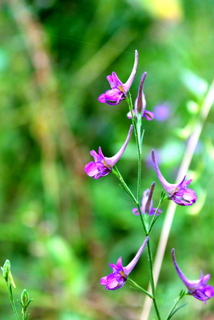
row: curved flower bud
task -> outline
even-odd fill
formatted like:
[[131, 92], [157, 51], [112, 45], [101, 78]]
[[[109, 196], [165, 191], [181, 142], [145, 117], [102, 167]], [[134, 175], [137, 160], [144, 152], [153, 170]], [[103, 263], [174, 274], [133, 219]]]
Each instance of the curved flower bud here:
[[123, 287], [128, 277], [128, 276], [133, 269], [137, 263], [146, 245], [149, 238], [150, 237], [146, 237], [146, 238], [133, 259], [126, 267], [123, 267], [122, 261], [122, 257], [119, 258], [116, 264], [117, 265], [110, 263], [109, 265], [112, 269], [113, 272], [107, 276], [106, 276], [102, 278], [101, 277], [100, 284], [105, 286], [107, 290], [115, 290], [120, 288]]
[[101, 147], [98, 148], [98, 153], [96, 153], [93, 149], [90, 153], [94, 159], [94, 161], [87, 164], [86, 165], [84, 169], [87, 175], [96, 179], [100, 178], [107, 175], [111, 172], [113, 167], [121, 157], [123, 154], [127, 146], [131, 136], [133, 128], [133, 126], [131, 125], [126, 139], [123, 145], [119, 151], [112, 157], [106, 157], [103, 155]]
[[186, 176], [184, 176], [183, 180], [178, 184], [171, 184], [167, 182], [161, 173], [157, 163], [154, 150], [152, 150], [152, 159], [156, 173], [160, 182], [166, 191], [167, 191], [169, 199], [174, 201], [177, 204], [183, 206], [189, 206], [195, 203], [197, 199], [197, 197], [193, 189], [187, 189], [188, 185], [190, 184], [192, 180], [191, 179], [186, 181], [185, 182]]
[[197, 280], [190, 280], [185, 277], [178, 265], [175, 256], [175, 249], [172, 249], [172, 257], [174, 265], [178, 275], [188, 290], [190, 295], [194, 296], [197, 299], [203, 301], [206, 305], [206, 301], [214, 296], [214, 287], [207, 285], [207, 281], [208, 282], [210, 278], [210, 274], [208, 274], [204, 276], [202, 271], [200, 278]]
[[122, 100], [126, 99], [126, 95], [130, 88], [133, 82], [136, 73], [138, 62], [138, 52], [139, 51], [135, 50], [135, 59], [133, 68], [131, 73], [128, 79], [125, 84], [122, 83], [115, 72], [112, 72], [112, 75], [107, 75], [107, 79], [111, 88], [111, 89], [102, 94], [98, 97], [98, 101], [102, 103], [106, 103], [110, 105], [115, 105], [119, 104]]
[[[157, 216], [158, 215], [163, 211], [161, 209], [153, 208], [153, 204], [152, 197], [154, 190], [155, 186], [155, 182], [153, 182], [150, 188], [151, 189], [146, 189], [143, 193], [141, 204], [141, 213], [143, 214], [154, 215], [155, 213], [155, 211]], [[137, 208], [133, 208], [132, 211], [135, 215], [139, 215], [140, 214]], [[157, 210], [157, 213], [156, 211]]]
[[133, 111], [128, 113], [127, 116], [130, 120], [132, 117], [132, 112], [135, 117], [137, 117], [139, 113], [140, 114], [149, 121], [153, 120], [154, 116], [155, 115], [151, 112], [146, 110], [146, 101], [145, 96], [143, 91], [143, 87], [144, 83], [147, 73], [145, 72], [144, 72], [141, 78], [140, 85], [138, 91], [138, 95], [135, 101], [135, 106]]

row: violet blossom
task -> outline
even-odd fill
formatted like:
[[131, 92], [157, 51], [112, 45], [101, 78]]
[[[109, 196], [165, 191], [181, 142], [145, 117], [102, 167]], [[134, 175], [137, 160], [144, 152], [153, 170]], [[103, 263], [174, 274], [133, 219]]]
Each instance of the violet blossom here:
[[175, 249], [172, 249], [172, 257], [174, 265], [178, 274], [178, 275], [187, 288], [190, 295], [194, 296], [195, 298], [199, 300], [204, 301], [204, 304], [206, 304], [206, 301], [214, 296], [214, 287], [210, 285], [207, 285], [207, 281], [208, 282], [210, 278], [210, 274], [204, 275], [202, 271], [200, 277], [198, 280], [191, 280], [187, 279], [180, 269], [177, 263], [175, 256]]
[[111, 89], [102, 94], [98, 97], [98, 101], [102, 103], [106, 103], [110, 105], [115, 105], [119, 104], [122, 100], [126, 99], [126, 95], [130, 88], [134, 79], [136, 73], [138, 62], [138, 52], [139, 51], [135, 50], [135, 59], [133, 68], [131, 73], [127, 81], [123, 84], [115, 72], [112, 72], [112, 75], [107, 75], [107, 79], [111, 88]]
[[[153, 204], [152, 197], [154, 190], [155, 186], [155, 182], [153, 182], [150, 188], [151, 189], [146, 189], [143, 193], [141, 204], [141, 213], [143, 214], [154, 215], [156, 212], [156, 215], [159, 215], [162, 211], [161, 209], [153, 208]], [[135, 215], [139, 215], [140, 214], [137, 208], [133, 208], [132, 211]]]
[[183, 179], [180, 183], [176, 184], [171, 184], [167, 182], [161, 173], [157, 163], [154, 150], [152, 150], [152, 159], [154, 167], [155, 170], [159, 180], [162, 185], [167, 192], [168, 194], [168, 198], [173, 201], [177, 204], [183, 206], [189, 206], [195, 203], [197, 199], [197, 197], [194, 191], [195, 190], [189, 189], [187, 188], [190, 183], [191, 183], [192, 179], [185, 181], [186, 177], [185, 175]]
[[89, 152], [94, 159], [95, 160], [87, 164], [86, 165], [84, 169], [87, 175], [94, 178], [94, 179], [98, 179], [109, 174], [112, 170], [113, 167], [121, 157], [123, 154], [127, 146], [131, 136], [133, 128], [133, 126], [131, 125], [126, 139], [123, 145], [119, 151], [112, 157], [106, 157], [103, 155], [101, 147], [98, 148], [98, 153], [97, 153], [93, 150]]
[[100, 284], [105, 286], [107, 290], [115, 290], [120, 288], [123, 287], [128, 277], [128, 276], [133, 269], [137, 263], [146, 245], [149, 238], [150, 237], [146, 237], [146, 238], [133, 259], [126, 267], [123, 266], [122, 261], [122, 256], [118, 259], [116, 264], [114, 264], [110, 263], [109, 265], [112, 269], [113, 272], [107, 276], [104, 277], [100, 279]]
[[145, 118], [149, 121], [153, 120], [154, 116], [155, 115], [151, 112], [145, 109], [146, 107], [146, 101], [145, 96], [143, 91], [143, 87], [144, 83], [147, 73], [145, 71], [141, 78], [140, 84], [138, 92], [138, 95], [135, 101], [135, 105], [134, 110], [130, 111], [127, 115], [127, 116], [130, 120], [132, 117], [132, 115], [136, 117], [139, 115], [137, 114], [141, 114], [141, 116]]

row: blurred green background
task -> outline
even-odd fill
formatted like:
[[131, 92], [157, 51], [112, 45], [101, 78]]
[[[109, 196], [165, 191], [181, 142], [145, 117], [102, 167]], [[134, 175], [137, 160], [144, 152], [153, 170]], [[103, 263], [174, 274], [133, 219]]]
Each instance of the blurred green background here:
[[[115, 263], [121, 255], [126, 266], [142, 242], [144, 237], [139, 218], [131, 214], [133, 204], [120, 187], [115, 177], [111, 175], [96, 181], [85, 174], [84, 165], [91, 160], [89, 151], [101, 145], [105, 155], [111, 156], [118, 150], [125, 139], [130, 122], [126, 117], [127, 109], [126, 101], [115, 107], [99, 103], [97, 97], [110, 88], [105, 77], [114, 70], [125, 83], [133, 66], [135, 48], [139, 53], [139, 65], [131, 91], [133, 98], [136, 96], [141, 75], [144, 71], [148, 71], [145, 87], [148, 110], [156, 112], [157, 118], [151, 122], [144, 122], [146, 131], [144, 143], [143, 184], [144, 190], [157, 179], [148, 161], [151, 149], [155, 148], [159, 154], [163, 173], [170, 182], [174, 182], [188, 139], [198, 118], [201, 103], [208, 87], [213, 78], [214, 62], [214, 0], [84, 0], [63, 1], [51, 0], [2, 0], [0, 6], [0, 237], [1, 266], [7, 258], [11, 261], [13, 275], [16, 283], [15, 296], [18, 300], [23, 288], [27, 288], [30, 295], [34, 300], [30, 306], [31, 320], [139, 320], [144, 297], [127, 286], [115, 291], [108, 291], [99, 284], [100, 277], [110, 273], [109, 262]], [[213, 212], [214, 112], [211, 110], [202, 132], [187, 178], [194, 178], [193, 187], [200, 198], [195, 206], [177, 209], [168, 244], [157, 293], [162, 314], [166, 315], [175, 298], [184, 286], [178, 278], [171, 261], [170, 252], [172, 247], [176, 248], [178, 262], [185, 275], [193, 280], [198, 278], [201, 270], [212, 275], [210, 284], [214, 286], [214, 227]], [[186, 297], [183, 301], [188, 303], [173, 319], [214, 320], [214, 299], [209, 300], [206, 305], [192, 297]], [[133, 138], [118, 166], [131, 189], [135, 190], [137, 167], [135, 146]], [[0, 320], [14, 320], [7, 295], [5, 283], [0, 277]], [[131, 277], [146, 288], [148, 284], [147, 260], [144, 252]], [[164, 217], [163, 212], [154, 229], [152, 247], [155, 252]], [[156, 205], [160, 195], [161, 188], [157, 182], [154, 200]], [[159, 119], [161, 105], [169, 114]]]

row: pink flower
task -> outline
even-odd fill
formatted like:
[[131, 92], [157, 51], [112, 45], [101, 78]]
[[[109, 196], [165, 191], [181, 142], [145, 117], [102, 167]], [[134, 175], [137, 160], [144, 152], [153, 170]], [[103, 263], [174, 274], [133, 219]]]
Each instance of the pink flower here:
[[204, 276], [202, 271], [200, 278], [197, 280], [190, 280], [185, 277], [178, 265], [175, 256], [175, 249], [172, 249], [172, 257], [174, 265], [178, 274], [178, 275], [187, 288], [189, 293], [189, 294], [202, 301], [206, 304], [206, 301], [214, 296], [214, 287], [207, 285], [207, 281], [208, 282], [210, 278], [210, 274], [208, 274]]
[[137, 263], [146, 245], [149, 238], [147, 236], [142, 245], [133, 259], [126, 267], [123, 267], [122, 261], [122, 257], [119, 258], [116, 264], [116, 265], [111, 263], [110, 266], [111, 267], [113, 272], [107, 276], [106, 276], [102, 278], [101, 277], [100, 284], [105, 286], [107, 290], [115, 290], [120, 288], [123, 287], [128, 277], [128, 276], [133, 269]]
[[98, 97], [98, 101], [102, 103], [106, 103], [110, 105], [115, 105], [119, 104], [122, 100], [126, 99], [126, 95], [130, 88], [134, 79], [136, 73], [138, 62], [138, 52], [139, 51], [135, 50], [135, 59], [133, 68], [131, 73], [128, 79], [125, 84], [122, 83], [115, 72], [112, 72], [112, 75], [107, 75], [107, 79], [110, 85], [111, 89], [102, 94]]
[[131, 125], [126, 139], [123, 145], [119, 151], [112, 157], [108, 158], [103, 155], [101, 147], [98, 148], [98, 153], [96, 153], [93, 149], [90, 153], [94, 159], [95, 160], [87, 164], [86, 165], [84, 169], [87, 175], [94, 178], [94, 179], [98, 179], [109, 174], [112, 170], [113, 167], [121, 157], [123, 154], [127, 146], [131, 136], [133, 128], [133, 126]]
[[155, 170], [159, 180], [165, 190], [167, 191], [169, 199], [174, 201], [177, 204], [183, 206], [189, 206], [195, 203], [197, 199], [197, 197], [194, 191], [195, 190], [189, 189], [187, 188], [189, 184], [190, 184], [192, 180], [191, 179], [186, 181], [185, 182], [186, 176], [184, 176], [183, 180], [178, 184], [171, 184], [167, 182], [161, 173], [157, 163], [154, 150], [152, 150], [152, 159], [154, 167]]

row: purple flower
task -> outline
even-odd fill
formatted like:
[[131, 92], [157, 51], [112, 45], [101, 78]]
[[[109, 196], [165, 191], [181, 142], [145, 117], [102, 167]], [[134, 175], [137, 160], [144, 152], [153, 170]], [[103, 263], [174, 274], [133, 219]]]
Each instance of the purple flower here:
[[186, 176], [184, 176], [183, 180], [178, 184], [172, 184], [168, 183], [162, 175], [159, 169], [156, 159], [154, 150], [152, 150], [152, 159], [156, 173], [160, 182], [166, 191], [167, 191], [169, 199], [174, 201], [177, 204], [183, 206], [189, 206], [195, 203], [197, 199], [197, 197], [195, 193], [192, 189], [187, 188], [190, 183], [192, 180], [191, 179], [186, 181], [185, 182]]
[[95, 160], [87, 164], [86, 165], [84, 169], [87, 175], [94, 178], [94, 179], [98, 179], [109, 174], [112, 170], [113, 167], [117, 162], [123, 154], [126, 148], [131, 136], [133, 128], [131, 124], [126, 140], [120, 150], [112, 157], [108, 158], [103, 155], [101, 147], [98, 148], [98, 153], [96, 153], [93, 149], [90, 153], [94, 159]]
[[135, 101], [135, 107], [133, 111], [128, 113], [127, 116], [130, 120], [132, 117], [132, 112], [135, 117], [137, 117], [139, 113], [140, 114], [149, 121], [153, 120], [154, 116], [155, 115], [151, 112], [146, 110], [146, 103], [145, 96], [143, 91], [143, 87], [144, 83], [147, 73], [146, 72], [142, 75], [141, 79], [137, 97]]
[[187, 288], [189, 292], [189, 294], [202, 301], [206, 304], [206, 301], [214, 296], [214, 287], [207, 285], [207, 281], [208, 282], [210, 278], [210, 274], [204, 275], [202, 271], [199, 280], [188, 280], [184, 275], [180, 269], [176, 261], [175, 254], [175, 249], [172, 249], [172, 257], [174, 265], [178, 274], [178, 275]]
[[[157, 211], [156, 215], [159, 215], [162, 211], [161, 209], [153, 208], [152, 205], [152, 197], [154, 190], [155, 186], [155, 182], [153, 182], [150, 189], [146, 189], [143, 193], [143, 195], [141, 205], [141, 213], [143, 214], [147, 213], [149, 215], [154, 215], [157, 209]], [[139, 212], [137, 208], [133, 208], [132, 212], [136, 215], [139, 215]]]
[[134, 79], [136, 72], [138, 61], [138, 52], [139, 51], [135, 50], [135, 59], [133, 68], [131, 73], [128, 79], [125, 84], [122, 83], [115, 72], [112, 72], [112, 75], [107, 75], [107, 79], [111, 88], [112, 89], [108, 90], [103, 94], [102, 94], [98, 97], [98, 101], [102, 103], [106, 103], [110, 105], [115, 105], [119, 104], [122, 100], [126, 99], [126, 95], [130, 88]]
[[116, 264], [117, 265], [110, 263], [109, 265], [112, 269], [113, 272], [107, 276], [106, 276], [102, 278], [101, 277], [100, 284], [105, 286], [107, 290], [115, 290], [120, 288], [123, 287], [128, 277], [128, 276], [133, 269], [137, 263], [144, 249], [149, 238], [147, 236], [142, 245], [133, 259], [126, 267], [123, 267], [122, 262], [122, 257], [119, 258]]

